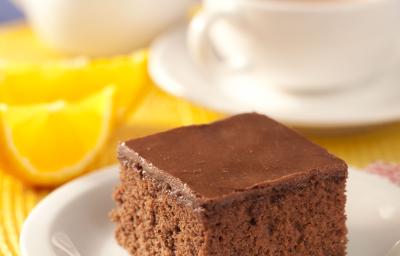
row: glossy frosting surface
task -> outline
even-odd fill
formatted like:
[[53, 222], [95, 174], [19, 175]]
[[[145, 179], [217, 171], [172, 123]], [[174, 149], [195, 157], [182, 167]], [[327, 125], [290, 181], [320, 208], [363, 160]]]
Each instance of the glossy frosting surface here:
[[280, 182], [312, 173], [335, 173], [339, 170], [346, 170], [346, 164], [341, 160], [331, 155], [325, 150], [309, 141], [290, 129], [262, 115], [253, 113], [239, 115], [207, 125], [193, 126], [184, 127], [121, 143], [120, 152], [129, 158], [129, 152], [144, 160], [152, 170], [152, 174], [163, 173], [160, 177], [168, 176], [168, 180], [180, 184], [190, 189], [196, 195], [203, 198], [214, 198], [267, 185], [271, 183]]

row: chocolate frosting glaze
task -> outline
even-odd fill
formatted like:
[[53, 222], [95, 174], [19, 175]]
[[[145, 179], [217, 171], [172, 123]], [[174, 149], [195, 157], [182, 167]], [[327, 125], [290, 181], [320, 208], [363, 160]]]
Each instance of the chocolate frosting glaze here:
[[149, 175], [162, 180], [179, 188], [186, 194], [191, 194], [196, 198], [205, 200], [219, 198], [248, 190], [309, 176], [313, 174], [336, 175], [338, 171], [342, 171], [344, 176], [348, 166], [342, 161], [330, 154], [324, 149], [314, 144], [290, 129], [265, 116], [254, 113], [237, 115], [230, 118], [207, 125], [203, 125], [183, 127], [149, 136], [128, 141], [121, 144], [119, 149], [120, 159], [131, 159], [142, 164]]

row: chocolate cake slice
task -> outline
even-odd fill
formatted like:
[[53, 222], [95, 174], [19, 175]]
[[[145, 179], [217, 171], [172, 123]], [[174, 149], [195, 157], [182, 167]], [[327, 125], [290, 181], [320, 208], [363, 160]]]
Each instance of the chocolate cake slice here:
[[344, 162], [286, 127], [264, 116], [252, 113], [239, 115], [207, 125], [184, 127], [122, 143], [119, 148], [119, 158], [121, 165], [121, 183], [113, 195], [117, 205], [111, 216], [116, 224], [116, 240], [133, 255], [199, 255], [244, 256], [248, 255], [293, 256], [344, 256], [346, 248], [345, 205], [345, 186], [348, 168]]

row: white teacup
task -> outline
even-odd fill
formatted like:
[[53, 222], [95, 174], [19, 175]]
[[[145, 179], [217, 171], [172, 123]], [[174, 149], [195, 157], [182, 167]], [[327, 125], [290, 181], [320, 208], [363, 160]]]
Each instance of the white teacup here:
[[315, 92], [334, 89], [355, 84], [359, 84], [376, 77], [396, 59], [399, 47], [400, 23], [400, 0], [205, 0], [203, 10], [193, 19], [188, 32], [188, 47], [196, 63], [213, 74], [217, 78], [234, 74], [245, 74], [256, 79], [266, 86], [275, 86], [280, 89], [295, 92]]
[[39, 36], [52, 47], [68, 53], [90, 55], [94, 56], [126, 53], [136, 48], [145, 46], [157, 35], [165, 29], [183, 19], [187, 14], [188, 10], [195, 0], [80, 0], [13, 0], [18, 3]]

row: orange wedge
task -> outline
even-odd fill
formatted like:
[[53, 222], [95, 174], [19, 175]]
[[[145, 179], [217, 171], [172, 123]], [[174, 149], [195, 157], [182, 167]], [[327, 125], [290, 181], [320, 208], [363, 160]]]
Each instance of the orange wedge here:
[[0, 104], [0, 150], [9, 165], [7, 169], [27, 182], [37, 185], [51, 186], [62, 183], [84, 172], [92, 162], [107, 142], [111, 132], [115, 112], [113, 111], [115, 90], [113, 87], [106, 87], [97, 92], [74, 102], [69, 102], [65, 100], [58, 100], [54, 102], [15, 106]]
[[4, 103], [8, 105], [20, 105], [50, 103], [61, 99], [70, 102], [78, 101], [98, 91], [111, 84], [115, 86], [115, 106], [113, 110], [117, 120], [122, 122], [127, 115], [138, 103], [144, 92], [144, 85], [147, 83], [146, 78], [143, 74], [146, 67], [146, 52], [142, 51], [129, 56], [123, 56], [106, 59], [98, 59], [76, 58], [65, 60], [43, 62], [39, 65], [28, 63], [14, 62], [0, 63], [0, 103]]

